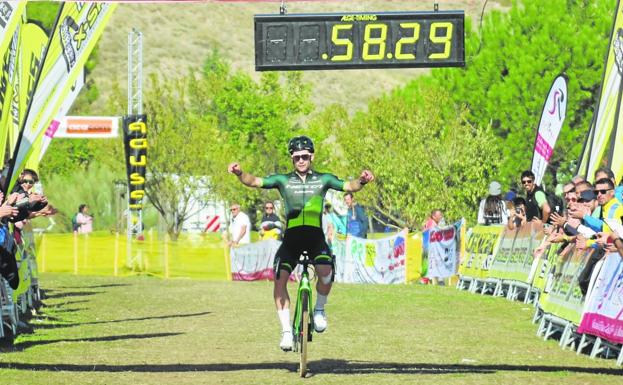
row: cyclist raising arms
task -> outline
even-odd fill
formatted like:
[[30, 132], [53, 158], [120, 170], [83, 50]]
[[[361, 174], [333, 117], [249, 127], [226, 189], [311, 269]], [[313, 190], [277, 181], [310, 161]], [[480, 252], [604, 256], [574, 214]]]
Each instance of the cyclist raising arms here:
[[277, 188], [285, 202], [287, 223], [282, 244], [275, 255], [274, 268], [277, 273], [274, 283], [274, 298], [282, 330], [280, 348], [286, 351], [291, 350], [293, 340], [290, 319], [290, 300], [287, 289], [289, 275], [297, 265], [299, 256], [306, 251], [316, 267], [317, 281], [317, 299], [313, 315], [314, 327], [317, 332], [323, 332], [327, 327], [327, 321], [324, 309], [332, 284], [332, 272], [333, 258], [329, 247], [326, 243], [322, 228], [322, 217], [324, 198], [328, 189], [350, 192], [358, 191], [375, 178], [370, 170], [361, 171], [359, 179], [346, 182], [331, 174], [314, 172], [311, 167], [314, 156], [314, 145], [311, 139], [305, 136], [299, 136], [291, 139], [287, 145], [295, 170], [288, 174], [275, 174], [265, 178], [260, 178], [243, 171], [238, 163], [231, 163], [228, 168], [229, 172], [235, 174], [245, 186], [268, 189]]

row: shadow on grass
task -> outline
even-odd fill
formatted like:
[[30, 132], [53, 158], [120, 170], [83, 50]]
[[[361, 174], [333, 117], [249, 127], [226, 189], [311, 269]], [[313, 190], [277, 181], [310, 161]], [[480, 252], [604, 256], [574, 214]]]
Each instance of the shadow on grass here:
[[63, 286], [58, 288], [61, 289], [85, 289], [102, 288], [119, 287], [123, 287], [130, 286], [130, 284], [112, 283], [110, 284], [93, 285], [79, 286]]
[[90, 296], [103, 293], [105, 292], [101, 291], [97, 291], [93, 292], [85, 291], [78, 291], [74, 292], [61, 292], [57, 294], [53, 294], [49, 295], [46, 296], [46, 300], [49, 299], [56, 299], [72, 297], [85, 296]]
[[182, 333], [150, 333], [148, 334], [136, 334], [120, 335], [97, 337], [69, 339], [45, 340], [37, 340], [20, 342], [13, 345], [13, 351], [21, 351], [34, 346], [46, 345], [50, 344], [68, 342], [101, 342], [136, 339], [147, 339], [174, 336], [184, 334]]
[[44, 303], [42, 305], [43, 308], [52, 309], [56, 309], [53, 311], [58, 311], [57, 308], [61, 308], [67, 305], [73, 304], [86, 303], [91, 301], [85, 299], [85, 300], [66, 301], [66, 302], [61, 303], [52, 305], [48, 305]]
[[[207, 311], [205, 312], [186, 314], [180, 314], [157, 316], [153, 316], [134, 318], [123, 319], [119, 320], [101, 321], [95, 321], [78, 323], [58, 324], [35, 324], [34, 326], [38, 329], [48, 329], [65, 328], [86, 325], [117, 323], [137, 321], [178, 318], [195, 317], [211, 314], [212, 313]], [[47, 318], [53, 321], [61, 321], [57, 318], [55, 319]]]
[[[417, 363], [371, 362], [362, 362], [330, 359], [309, 362], [310, 376], [322, 374], [350, 375], [355, 374], [454, 374], [458, 373], [469, 374], [491, 374], [501, 371], [530, 372], [563, 372], [596, 374], [619, 375], [623, 374], [623, 370], [619, 369], [564, 366], [497, 365], [461, 365]], [[56, 363], [46, 364], [35, 364], [0, 362], [0, 369], [13, 369], [20, 370], [86, 372], [127, 372], [125, 371], [152, 373], [169, 372], [173, 373], [188, 372], [224, 372], [266, 370], [285, 370], [291, 372], [297, 372], [299, 365], [291, 362], [241, 363], [191, 364], [141, 365], [123, 365], [69, 364]]]

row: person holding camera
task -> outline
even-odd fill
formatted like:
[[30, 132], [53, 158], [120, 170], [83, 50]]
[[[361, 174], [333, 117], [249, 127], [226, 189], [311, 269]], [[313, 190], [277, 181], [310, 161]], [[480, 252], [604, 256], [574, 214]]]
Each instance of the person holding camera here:
[[37, 174], [34, 170], [26, 169], [21, 173], [16, 185], [13, 190], [13, 193], [18, 195], [13, 205], [18, 209], [18, 215], [12, 218], [11, 222], [19, 222], [37, 215], [33, 214], [46, 208], [48, 205], [47, 197], [40, 192], [42, 191], [35, 191], [34, 186], [40, 181]]
[[514, 230], [519, 228], [527, 223], [526, 210], [526, 203], [525, 199], [521, 197], [517, 197], [512, 201], [514, 208], [508, 211], [510, 214], [508, 219], [507, 226], [508, 230]]

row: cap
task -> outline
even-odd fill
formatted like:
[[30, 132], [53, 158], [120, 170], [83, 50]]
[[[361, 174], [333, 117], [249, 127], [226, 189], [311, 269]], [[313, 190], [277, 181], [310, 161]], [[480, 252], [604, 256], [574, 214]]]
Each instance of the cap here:
[[501, 187], [500, 183], [496, 181], [492, 181], [489, 186], [489, 195], [496, 196], [501, 194]]
[[596, 197], [593, 191], [594, 190], [584, 190], [586, 191], [582, 191], [580, 194], [579, 200], [583, 201], [588, 202], [592, 201], [596, 199]]
[[504, 199], [507, 201], [513, 201], [516, 197], [517, 196], [516, 192], [511, 190], [506, 193]]

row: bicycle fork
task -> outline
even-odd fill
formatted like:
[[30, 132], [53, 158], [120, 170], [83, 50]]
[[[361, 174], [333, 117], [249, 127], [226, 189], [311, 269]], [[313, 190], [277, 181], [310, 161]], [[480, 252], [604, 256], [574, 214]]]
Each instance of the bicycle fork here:
[[306, 301], [309, 322], [308, 341], [312, 340], [313, 321], [312, 300], [312, 292], [308, 274], [304, 272], [301, 279], [297, 293], [297, 297], [294, 320], [293, 319], [294, 343], [294, 351], [297, 351], [301, 336], [301, 328], [302, 326], [301, 319], [303, 315], [303, 305]]

